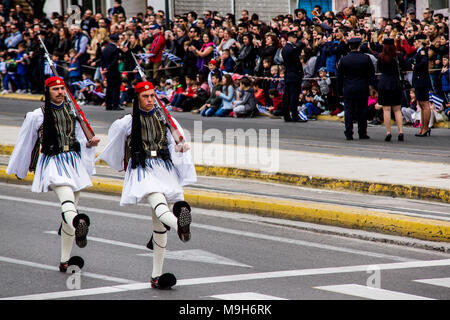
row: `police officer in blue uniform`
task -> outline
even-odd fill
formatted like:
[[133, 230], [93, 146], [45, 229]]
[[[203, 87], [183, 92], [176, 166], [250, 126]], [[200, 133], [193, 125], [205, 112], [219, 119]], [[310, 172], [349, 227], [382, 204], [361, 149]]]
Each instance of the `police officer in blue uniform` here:
[[121, 75], [119, 71], [119, 66], [118, 61], [121, 55], [121, 51], [118, 47], [118, 43], [119, 37], [117, 34], [112, 34], [110, 37], [110, 41], [103, 50], [101, 54], [101, 66], [106, 77], [107, 84], [105, 100], [106, 104], [106, 110], [125, 110], [119, 106], [120, 100], [120, 95]]
[[285, 122], [306, 122], [300, 119], [297, 107], [299, 103], [299, 97], [301, 90], [301, 86], [303, 75], [303, 69], [300, 60], [300, 55], [304, 45], [303, 43], [297, 41], [299, 37], [295, 31], [288, 32], [288, 41], [282, 50], [282, 55], [285, 68], [285, 90], [283, 97], [282, 108]]
[[345, 122], [345, 135], [347, 140], [353, 140], [353, 117], [356, 116], [358, 123], [358, 129], [359, 139], [367, 139], [371, 138], [367, 134], [367, 117], [369, 90], [369, 86], [370, 80], [374, 77], [375, 73], [374, 67], [369, 56], [359, 52], [361, 38], [353, 38], [348, 41], [350, 52], [340, 60], [337, 71], [337, 77], [340, 94], [344, 100]]
[[431, 129], [429, 129], [429, 124], [431, 115], [431, 111], [429, 101], [429, 92], [432, 86], [428, 68], [428, 54], [427, 49], [424, 44], [428, 41], [426, 36], [422, 34], [417, 34], [414, 39], [414, 46], [417, 50], [411, 61], [413, 71], [412, 84], [415, 90], [416, 99], [421, 109], [421, 127], [419, 133], [414, 136], [425, 137], [431, 135]]

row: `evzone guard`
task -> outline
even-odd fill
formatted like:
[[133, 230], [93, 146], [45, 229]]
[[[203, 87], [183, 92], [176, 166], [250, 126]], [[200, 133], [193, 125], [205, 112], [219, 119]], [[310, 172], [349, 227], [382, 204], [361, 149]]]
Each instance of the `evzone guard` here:
[[21, 129], [7, 169], [7, 174], [15, 174], [17, 178], [22, 179], [26, 177], [29, 170], [35, 173], [31, 189], [32, 192], [46, 192], [54, 190], [60, 202], [62, 221], [58, 232], [61, 237], [61, 254], [59, 270], [64, 273], [71, 264], [82, 268], [84, 264], [83, 258], [77, 256], [71, 257], [74, 239], [79, 248], [87, 246], [87, 235], [89, 230], [90, 220], [88, 216], [78, 212], [77, 207], [81, 190], [92, 186], [90, 175], [95, 174], [95, 148], [101, 140], [93, 134], [88, 141], [82, 127], [90, 127], [81, 111], [75, 112], [65, 97], [68, 90], [62, 78], [53, 75], [45, 81], [45, 102], [44, 106], [27, 113]]
[[[162, 273], [167, 237], [167, 231], [171, 229], [176, 230], [181, 241], [185, 242], [190, 240], [191, 209], [188, 203], [184, 201], [184, 195], [182, 186], [195, 183], [197, 178], [189, 147], [183, 140], [177, 144], [172, 131], [175, 128], [182, 138], [183, 130], [175, 119], [165, 117], [162, 108], [157, 99], [154, 88], [151, 82], [143, 81], [136, 85], [135, 90], [136, 95], [133, 104], [133, 112], [113, 122], [108, 132], [108, 143], [98, 158], [104, 160], [113, 168], [119, 171], [126, 170], [121, 198], [120, 205], [135, 205], [140, 202], [147, 202], [151, 205], [153, 231], [147, 247], [153, 251], [153, 267], [151, 279], [151, 288], [167, 289], [176, 284], [176, 278], [172, 273]], [[169, 203], [174, 203], [171, 211], [169, 207]]]

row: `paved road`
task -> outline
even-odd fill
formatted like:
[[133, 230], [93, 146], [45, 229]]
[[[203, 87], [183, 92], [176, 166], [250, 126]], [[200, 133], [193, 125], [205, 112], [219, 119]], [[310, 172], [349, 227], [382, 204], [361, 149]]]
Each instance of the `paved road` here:
[[149, 238], [151, 223], [146, 206], [119, 207], [119, 197], [82, 193], [79, 210], [91, 216], [92, 225], [86, 249], [74, 248], [73, 254], [82, 255], [87, 262], [78, 281], [69, 281], [69, 286], [80, 288], [68, 289], [69, 275], [58, 272], [56, 268], [59, 257], [59, 239], [55, 232], [61, 220], [55, 194], [34, 194], [25, 186], [0, 183], [0, 196], [2, 205], [0, 209], [0, 298], [24, 297], [28, 299], [96, 299], [195, 300], [200, 301], [230, 299], [286, 299], [290, 300], [309, 299], [327, 300], [344, 299], [450, 299], [450, 254], [402, 246], [391, 245], [302, 230], [300, 223], [241, 214], [198, 209], [193, 210], [192, 240], [188, 243], [181, 243], [174, 232], [170, 232], [165, 270], [178, 276], [178, 285], [171, 291], [150, 290], [148, 283], [151, 271], [151, 252], [144, 247]]
[[[265, 129], [270, 138], [277, 133], [273, 130], [279, 130], [279, 148], [284, 149], [326, 153], [338, 155], [348, 155], [381, 158], [415, 160], [435, 162], [450, 162], [450, 130], [443, 128], [432, 129], [432, 138], [418, 138], [413, 135], [417, 132], [417, 128], [405, 128], [406, 140], [403, 144], [395, 140], [391, 143], [384, 142], [385, 130], [382, 126], [369, 127], [368, 131], [372, 139], [368, 141], [364, 140], [345, 141], [343, 132], [344, 130], [343, 123], [334, 121], [310, 121], [306, 123], [285, 123], [281, 120], [259, 117], [251, 119], [217, 118], [205, 118], [189, 113], [174, 113], [175, 117], [179, 120], [185, 130], [189, 132], [193, 139], [200, 139], [208, 141], [206, 135], [209, 129], [216, 129], [225, 134], [227, 129], [241, 129], [245, 132], [250, 129], [255, 129], [257, 133]], [[24, 114], [38, 107], [40, 103], [32, 101], [5, 99], [0, 99], [0, 125], [21, 126]], [[96, 132], [106, 134], [111, 123], [116, 119], [130, 112], [131, 110], [108, 112], [98, 106], [83, 106], [83, 109]], [[393, 132], [396, 138], [396, 127]], [[215, 131], [209, 131], [210, 135]]]

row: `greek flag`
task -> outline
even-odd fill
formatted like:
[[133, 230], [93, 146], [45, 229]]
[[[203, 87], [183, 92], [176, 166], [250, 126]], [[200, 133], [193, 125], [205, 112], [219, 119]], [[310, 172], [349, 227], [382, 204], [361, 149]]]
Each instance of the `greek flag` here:
[[52, 73], [51, 67], [48, 62], [49, 61], [45, 61], [44, 64], [44, 74], [47, 75], [53, 76], [53, 71]]
[[163, 56], [170, 60], [171, 62], [178, 63], [182, 61], [182, 59], [177, 56], [166, 51], [164, 51], [163, 54]]
[[73, 84], [75, 84], [79, 85], [82, 89], [83, 88], [93, 85], [94, 87], [95, 85], [96, 84], [89, 79], [86, 79], [82, 81], [78, 81]]
[[299, 117], [303, 120], [308, 120], [308, 117], [303, 111], [299, 111]]
[[258, 104], [257, 103], [257, 108], [260, 113], [264, 114], [268, 114], [268, 112], [265, 106]]
[[165, 92], [163, 91], [162, 91], [155, 89], [155, 92], [157, 96], [160, 100], [164, 99], [168, 99], [168, 97], [167, 97]]
[[164, 91], [155, 89], [155, 92], [158, 97], [161, 96], [165, 96], [165, 92]]
[[93, 91], [92, 92], [92, 93], [103, 99], [105, 98], [105, 94], [101, 92]]
[[438, 112], [442, 110], [443, 100], [444, 99], [442, 99], [436, 95], [430, 92], [429, 95], [429, 101], [435, 105], [436, 111], [438, 111]]
[[139, 53], [141, 54], [136, 54], [137, 57], [142, 60], [146, 60], [151, 57], [155, 55], [151, 53]]

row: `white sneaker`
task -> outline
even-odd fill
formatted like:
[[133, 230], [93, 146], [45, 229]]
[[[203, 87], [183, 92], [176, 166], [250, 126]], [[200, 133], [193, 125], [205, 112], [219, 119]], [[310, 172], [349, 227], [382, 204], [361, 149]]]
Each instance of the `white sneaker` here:
[[338, 117], [344, 117], [345, 111], [340, 112], [342, 113], [337, 114]]
[[6, 94], [10, 92], [7, 90], [3, 90], [0, 94], [3, 94], [1, 95]]
[[330, 115], [331, 112], [329, 110], [325, 110], [327, 111], [322, 112], [322, 115]]

